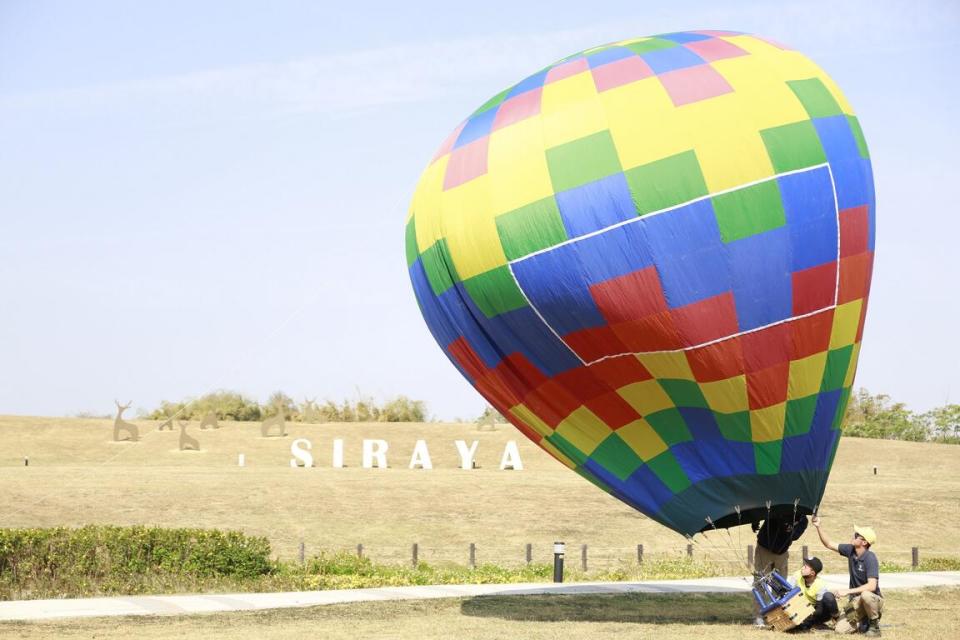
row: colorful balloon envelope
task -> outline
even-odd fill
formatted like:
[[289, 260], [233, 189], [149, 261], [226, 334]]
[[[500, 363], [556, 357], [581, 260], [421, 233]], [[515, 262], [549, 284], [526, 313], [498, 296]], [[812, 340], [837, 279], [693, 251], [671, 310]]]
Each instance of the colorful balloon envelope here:
[[873, 261], [874, 193], [868, 151], [856, 116], [835, 83], [806, 56], [768, 39], [730, 32], [697, 31], [626, 40], [577, 53], [528, 77], [491, 98], [453, 131], [420, 177], [406, 224], [406, 258], [416, 297], [429, 329], [452, 362], [483, 396], [529, 438], [562, 463], [622, 501], [682, 534], [738, 524], [777, 508], [810, 513], [820, 501], [836, 449], [859, 354]]

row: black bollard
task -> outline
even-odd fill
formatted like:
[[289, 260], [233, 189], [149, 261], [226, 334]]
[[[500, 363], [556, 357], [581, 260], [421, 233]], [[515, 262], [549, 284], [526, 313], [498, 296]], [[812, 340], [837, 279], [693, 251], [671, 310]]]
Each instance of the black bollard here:
[[562, 542], [554, 542], [554, 572], [553, 581], [556, 583], [563, 583], [563, 568], [564, 562], [565, 544]]

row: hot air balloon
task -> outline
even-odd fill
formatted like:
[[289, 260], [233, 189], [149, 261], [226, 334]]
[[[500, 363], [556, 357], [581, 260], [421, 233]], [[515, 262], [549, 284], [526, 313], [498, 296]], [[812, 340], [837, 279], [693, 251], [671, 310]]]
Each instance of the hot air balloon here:
[[868, 150], [857, 118], [833, 80], [803, 54], [761, 37], [723, 31], [693, 31], [627, 40], [590, 49], [558, 61], [492, 97], [454, 129], [425, 169], [416, 188], [406, 224], [407, 265], [419, 307], [434, 338], [461, 374], [529, 439], [587, 480], [658, 522], [684, 535], [764, 517], [772, 507], [809, 515], [819, 504], [834, 456], [860, 350], [874, 251], [874, 191]]

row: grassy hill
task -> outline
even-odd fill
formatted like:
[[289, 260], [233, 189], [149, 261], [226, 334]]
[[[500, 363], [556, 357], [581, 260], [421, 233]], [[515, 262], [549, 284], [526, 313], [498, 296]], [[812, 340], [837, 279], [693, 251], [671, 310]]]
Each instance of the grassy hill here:
[[[366, 553], [378, 561], [408, 560], [411, 543], [418, 542], [422, 561], [467, 563], [467, 545], [477, 543], [477, 562], [522, 563], [525, 543], [533, 543], [535, 560], [548, 561], [552, 540], [564, 540], [570, 545], [571, 561], [578, 561], [580, 543], [589, 544], [590, 570], [633, 563], [636, 545], [643, 542], [647, 554], [681, 554], [687, 540], [610, 497], [547, 456], [508, 425], [485, 431], [471, 424], [288, 424], [286, 438], [261, 438], [258, 423], [225, 423], [218, 431], [200, 431], [194, 422], [189, 432], [200, 441], [201, 451], [178, 451], [178, 432], [157, 431], [158, 422], [140, 421], [141, 442], [112, 443], [112, 420], [0, 416], [0, 528], [98, 523], [226, 528], [267, 536], [280, 556], [294, 558], [302, 539], [309, 554], [364, 545]], [[911, 546], [920, 546], [923, 556], [960, 556], [960, 543], [949, 532], [960, 516], [960, 446], [847, 438], [842, 441], [821, 510], [827, 531], [837, 541], [845, 540], [855, 522], [875, 526], [881, 538], [876, 550], [882, 561], [908, 564]], [[699, 538], [694, 554], [709, 560], [734, 563], [753, 540], [748, 526]], [[388, 440], [390, 469], [360, 469], [361, 439], [378, 438]], [[290, 468], [290, 443], [299, 436], [312, 441], [316, 468]], [[454, 440], [478, 441], [479, 470], [461, 471]], [[497, 467], [506, 441], [517, 440], [526, 470], [501, 472]], [[414, 442], [426, 439], [435, 468], [431, 471], [407, 469]], [[807, 544], [824, 559], [828, 570], [845, 571], [845, 562], [822, 551], [812, 527], [796, 546]], [[344, 438], [347, 469], [331, 469], [332, 439]], [[236, 466], [240, 452], [246, 456], [246, 467]]]

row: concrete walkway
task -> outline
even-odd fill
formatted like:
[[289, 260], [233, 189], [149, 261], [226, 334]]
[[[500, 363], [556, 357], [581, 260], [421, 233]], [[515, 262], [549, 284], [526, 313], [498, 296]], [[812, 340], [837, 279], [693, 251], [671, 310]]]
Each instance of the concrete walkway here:
[[[454, 598], [499, 595], [663, 593], [728, 593], [749, 591], [747, 578], [709, 578], [703, 579], [652, 581], [628, 583], [603, 582], [554, 584], [546, 583], [420, 586], [300, 592], [154, 596], [135, 596], [44, 600], [0, 601], [0, 621], [22, 621], [64, 618], [151, 615], [176, 615], [301, 607], [370, 601]], [[882, 590], [941, 586], [960, 586], [960, 572], [914, 572], [910, 573], [884, 573], [881, 578]], [[823, 575], [829, 587], [846, 587], [848, 577], [844, 575]]]

